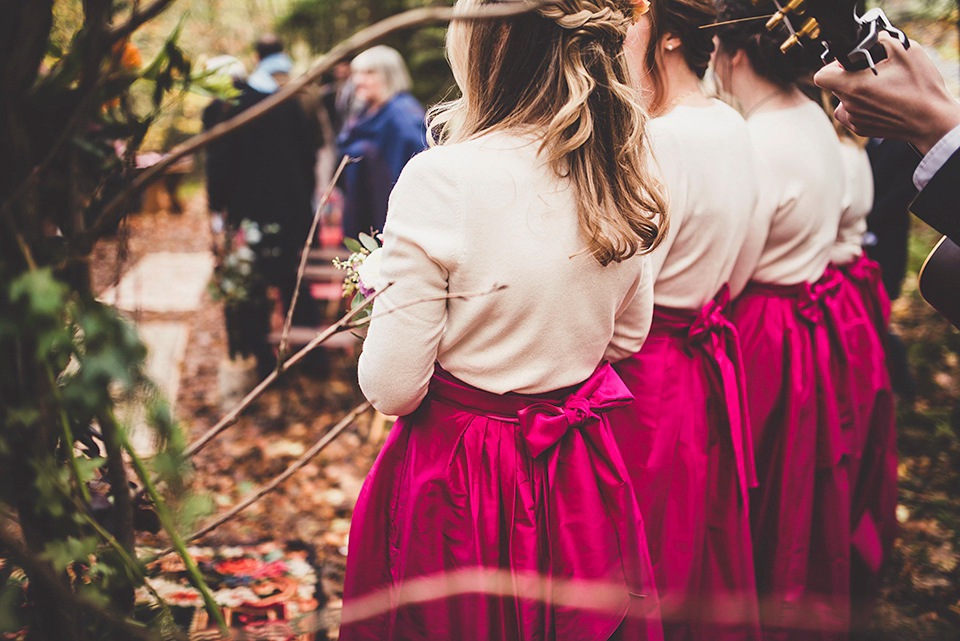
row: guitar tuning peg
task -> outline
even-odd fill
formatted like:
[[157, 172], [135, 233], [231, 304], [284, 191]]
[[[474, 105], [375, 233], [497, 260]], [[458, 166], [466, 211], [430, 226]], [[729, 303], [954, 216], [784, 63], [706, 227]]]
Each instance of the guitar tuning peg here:
[[814, 18], [809, 18], [797, 32], [797, 36], [814, 39], [818, 38], [820, 34], [820, 27], [818, 21]]
[[786, 53], [798, 45], [800, 41], [796, 34], [791, 34], [783, 43], [780, 47], [781, 53]]
[[791, 0], [784, 7], [773, 14], [766, 24], [766, 28], [768, 31], [772, 31], [783, 22], [787, 14], [796, 11], [802, 7], [806, 0]]
[[810, 17], [800, 29], [793, 34], [782, 44], [780, 48], [783, 53], [786, 53], [800, 43], [800, 39], [804, 37], [814, 39], [818, 38], [820, 34], [820, 26], [816, 19]]

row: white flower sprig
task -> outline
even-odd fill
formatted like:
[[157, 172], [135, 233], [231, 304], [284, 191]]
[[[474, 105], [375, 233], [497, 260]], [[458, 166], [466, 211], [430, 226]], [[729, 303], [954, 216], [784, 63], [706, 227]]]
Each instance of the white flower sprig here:
[[370, 307], [358, 313], [354, 320], [355, 324], [368, 323], [373, 304], [367, 300], [380, 288], [380, 263], [382, 252], [382, 235], [376, 233], [372, 235], [361, 233], [357, 240], [346, 238], [343, 243], [353, 253], [345, 260], [333, 259], [334, 267], [347, 271], [343, 283], [343, 297], [351, 299], [351, 310], [364, 306]]

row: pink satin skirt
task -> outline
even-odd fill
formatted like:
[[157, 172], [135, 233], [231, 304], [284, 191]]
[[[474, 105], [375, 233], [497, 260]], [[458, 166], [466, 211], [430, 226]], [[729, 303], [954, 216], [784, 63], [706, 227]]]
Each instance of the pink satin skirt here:
[[643, 519], [660, 599], [665, 638], [680, 641], [760, 640], [759, 618], [748, 510], [748, 488], [756, 485], [752, 445], [746, 417], [739, 341], [735, 328], [721, 313], [729, 297], [726, 289], [700, 312], [656, 307], [650, 335], [639, 353], [614, 365], [635, 399], [629, 407], [611, 412], [610, 423], [634, 486]]
[[610, 410], [627, 404], [631, 396], [609, 365], [603, 365], [582, 385], [545, 395], [493, 394], [469, 386], [438, 368], [422, 406], [395, 424], [360, 493], [352, 523], [344, 588], [341, 640], [421, 640], [426, 641], [662, 639], [659, 605], [640, 515], [626, 471], [604, 415]]
[[895, 404], [886, 362], [885, 346], [889, 316], [889, 302], [881, 281], [879, 266], [862, 254], [858, 260], [839, 268], [843, 281], [836, 295], [828, 303], [828, 315], [845, 343], [846, 349], [835, 357], [834, 366], [839, 378], [848, 386], [848, 408], [842, 415], [853, 422], [850, 464], [852, 489], [853, 573], [852, 595], [856, 605], [857, 625], [864, 625], [869, 614], [871, 601], [879, 586], [879, 574], [882, 563], [891, 550], [896, 533], [897, 467]]
[[826, 301], [837, 295], [842, 279], [831, 273], [818, 283], [787, 286], [751, 283], [733, 306], [731, 317], [739, 332], [743, 355], [749, 419], [752, 429], [759, 487], [751, 493], [750, 514], [763, 635], [766, 640], [847, 639], [850, 620], [850, 524], [849, 437], [841, 426], [837, 384], [831, 366], [833, 352], [844, 348], [825, 318]]

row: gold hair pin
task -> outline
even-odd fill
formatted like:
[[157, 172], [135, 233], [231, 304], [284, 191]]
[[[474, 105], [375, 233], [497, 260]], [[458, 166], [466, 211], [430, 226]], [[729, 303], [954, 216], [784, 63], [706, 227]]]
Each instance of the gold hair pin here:
[[769, 14], [767, 15], [756, 16], [708, 24], [699, 26], [700, 29], [704, 29], [715, 28], [720, 26], [757, 20], [767, 20], [777, 14]]

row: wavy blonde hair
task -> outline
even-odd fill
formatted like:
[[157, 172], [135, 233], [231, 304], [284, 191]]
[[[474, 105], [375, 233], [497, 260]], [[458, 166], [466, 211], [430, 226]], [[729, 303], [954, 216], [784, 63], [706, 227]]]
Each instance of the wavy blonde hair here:
[[[634, 14], [631, 0], [561, 0], [527, 14], [503, 20], [454, 21], [447, 35], [447, 54], [462, 97], [432, 108], [427, 119], [433, 144], [462, 141], [487, 132], [509, 129], [536, 133], [541, 139], [540, 150], [559, 176], [571, 179], [577, 199], [580, 228], [587, 242], [587, 249], [602, 266], [657, 247], [669, 226], [664, 188], [654, 172], [645, 134], [647, 115], [631, 82], [622, 46]], [[494, 3], [498, 0], [458, 0], [458, 10]]]

